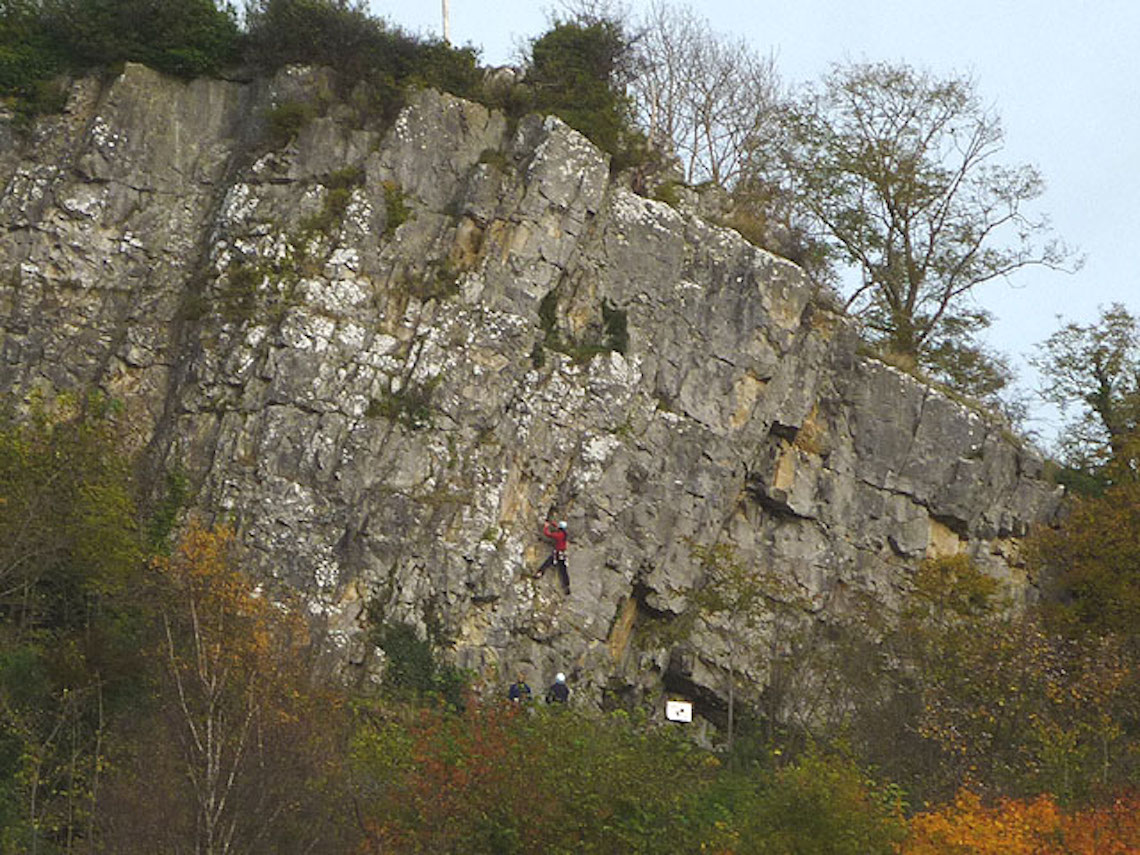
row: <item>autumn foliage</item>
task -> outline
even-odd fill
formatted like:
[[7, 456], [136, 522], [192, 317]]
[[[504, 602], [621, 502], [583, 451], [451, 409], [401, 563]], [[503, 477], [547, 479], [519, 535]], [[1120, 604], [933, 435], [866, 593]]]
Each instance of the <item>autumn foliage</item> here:
[[552, 826], [553, 801], [544, 791], [544, 776], [534, 774], [533, 758], [524, 745], [522, 729], [515, 727], [519, 709], [473, 704], [464, 716], [449, 715], [433, 708], [412, 713], [407, 721], [389, 720], [359, 734], [357, 744], [358, 767], [376, 795], [361, 810], [369, 816], [364, 825], [367, 837], [366, 852], [412, 851], [536, 851]]
[[[933, 560], [919, 568], [902, 610], [888, 617], [866, 610], [817, 639], [791, 619], [778, 623], [788, 652], [788, 679], [771, 682], [772, 695], [737, 718], [739, 738], [716, 752], [696, 744], [690, 729], [658, 724], [637, 708], [600, 713], [592, 704], [508, 706], [495, 686], [460, 695], [465, 677], [414, 624], [386, 624], [382, 611], [364, 613], [389, 666], [384, 685], [357, 689], [318, 678], [303, 606], [248, 574], [238, 532], [189, 518], [174, 502], [158, 521], [134, 507], [127, 462], [116, 450], [115, 410], [63, 401], [41, 409], [30, 426], [0, 423], [0, 623], [0, 852], [359, 853], [703, 852], [724, 855], [924, 855], [928, 853], [1140, 853], [1140, 798], [1132, 792], [1140, 769], [1140, 662], [1131, 596], [1140, 532], [1140, 498], [1128, 482], [1077, 504], [1055, 529], [1036, 535], [1026, 551], [1047, 607], [1015, 605], [965, 555]], [[697, 598], [707, 614], [739, 613], [743, 596]], [[745, 657], [774, 654], [740, 648], [735, 673], [744, 673]], [[757, 609], [773, 619], [783, 615], [766, 599]], [[744, 592], [763, 598], [770, 586]]]
[[329, 782], [338, 779], [345, 727], [343, 695], [313, 683], [307, 625], [291, 601], [268, 598], [244, 571], [234, 532], [225, 526], [209, 527], [192, 518], [171, 553], [151, 560], [146, 603], [153, 622], [152, 641], [146, 654], [154, 691], [148, 704], [122, 723], [133, 732], [120, 749], [115, 768], [105, 786], [102, 839], [112, 852], [179, 851], [186, 844], [207, 855], [235, 852], [310, 850], [320, 842], [329, 852], [346, 845], [339, 789]]
[[1066, 633], [1134, 633], [1140, 624], [1140, 482], [1130, 480], [1109, 488], [1103, 497], [1084, 497], [1072, 501], [1068, 515], [1054, 528], [1041, 528], [1029, 541], [1028, 554], [1040, 582], [1050, 596], [1046, 611], [1053, 624]]
[[918, 814], [910, 820], [908, 837], [900, 851], [901, 855], [1132, 855], [1140, 851], [1140, 798], [1134, 792], [1120, 797], [1107, 805], [1068, 812], [1061, 809], [1047, 793], [1028, 800], [1002, 799], [988, 807], [976, 793], [964, 789], [951, 804]]
[[904, 830], [899, 806], [891, 793], [872, 782], [849, 758], [814, 751], [780, 769], [730, 768], [715, 754], [692, 743], [688, 733], [672, 727], [656, 727], [623, 713], [600, 715], [555, 708], [521, 708], [496, 701], [471, 701], [462, 715], [440, 708], [374, 707], [358, 724], [354, 738], [351, 774], [366, 837], [362, 852], [537, 853], [541, 852], [614, 853], [704, 852], [778, 855], [815, 852], [837, 855], [888, 855]]

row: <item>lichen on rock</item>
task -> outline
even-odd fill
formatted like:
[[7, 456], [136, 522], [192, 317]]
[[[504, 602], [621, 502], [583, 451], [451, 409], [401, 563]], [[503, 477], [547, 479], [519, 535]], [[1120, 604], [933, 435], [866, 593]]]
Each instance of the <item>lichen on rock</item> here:
[[[260, 574], [303, 590], [343, 669], [363, 667], [364, 601], [435, 634], [456, 661], [488, 677], [524, 662], [543, 674], [574, 669], [578, 696], [599, 703], [607, 686], [649, 695], [660, 690], [677, 647], [652, 630], [686, 610], [702, 572], [687, 543], [731, 539], [742, 562], [782, 577], [813, 605], [805, 618], [825, 620], [858, 590], [887, 605], [896, 602], [921, 558], [964, 550], [995, 575], [1014, 577], [1012, 542], [1057, 505], [1035, 451], [1009, 442], [1001, 428], [905, 374], [858, 355], [856, 327], [797, 267], [690, 213], [635, 195], [610, 176], [608, 158], [558, 119], [526, 118], [513, 132], [499, 113], [427, 90], [418, 92], [387, 133], [350, 127], [332, 115], [319, 116], [285, 145], [267, 152], [259, 123], [284, 93], [301, 100], [320, 79], [295, 73], [285, 82], [176, 81], [131, 64], [100, 98], [76, 102], [88, 129], [66, 170], [62, 144], [4, 154], [1, 210], [14, 213], [1, 240], [4, 276], [0, 277], [0, 389], [18, 399], [36, 388], [100, 387], [124, 400], [152, 471], [176, 464], [189, 475], [201, 505], [231, 514]], [[532, 578], [548, 550], [540, 525], [550, 513], [569, 522], [571, 595], [563, 597], [554, 574]], [[707, 632], [688, 641], [710, 645], [690, 662], [688, 683], [715, 696], [723, 653]], [[347, 168], [353, 177], [326, 223], [329, 175]], [[394, 193], [405, 210], [391, 229]]]

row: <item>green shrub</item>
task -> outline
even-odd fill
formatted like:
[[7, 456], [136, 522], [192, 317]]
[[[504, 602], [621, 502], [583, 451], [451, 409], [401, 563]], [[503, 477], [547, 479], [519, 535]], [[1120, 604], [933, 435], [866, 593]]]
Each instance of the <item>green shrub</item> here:
[[248, 36], [246, 57], [252, 64], [271, 70], [293, 63], [325, 66], [335, 70], [341, 95], [347, 98], [362, 81], [366, 87], [358, 91], [358, 108], [390, 120], [402, 104], [402, 88], [411, 85], [431, 86], [460, 95], [475, 95], [479, 81], [476, 52], [469, 48], [454, 48], [440, 41], [423, 41], [368, 15], [366, 7], [337, 0], [256, 0], [247, 13]]
[[410, 208], [406, 204], [404, 195], [399, 185], [391, 181], [385, 181], [383, 185], [386, 218], [382, 236], [386, 238], [392, 236], [400, 226], [409, 219], [412, 213]]
[[342, 221], [351, 198], [352, 190], [348, 187], [335, 187], [329, 189], [324, 202], [323, 213], [330, 225]]
[[356, 785], [376, 794], [361, 804], [365, 819], [395, 851], [467, 852], [771, 853], [775, 855], [884, 855], [892, 852], [904, 829], [897, 790], [870, 782], [850, 761], [813, 752], [780, 772], [734, 771], [724, 766], [715, 755], [694, 745], [684, 728], [653, 727], [641, 716], [619, 712], [608, 715], [535, 703], [527, 711], [514, 704], [486, 702], [470, 705], [461, 716], [431, 709], [400, 717], [391, 714], [363, 719], [354, 743]]
[[556, 334], [556, 328], [558, 297], [557, 289], [552, 289], [545, 294], [540, 302], [538, 311], [540, 326], [547, 339]]
[[531, 852], [684, 852], [727, 851], [728, 836], [713, 823], [727, 817], [700, 810], [700, 800], [716, 770], [715, 761], [674, 730], [647, 730], [645, 722], [620, 713], [610, 716], [584, 715], [534, 704], [528, 712], [513, 704], [470, 704], [462, 716], [427, 710], [393, 728], [379, 717], [366, 721], [356, 736], [354, 756], [359, 785], [377, 794], [361, 806], [365, 823], [378, 829], [379, 843], [391, 843], [393, 851], [518, 853]]
[[379, 45], [383, 28], [381, 23], [367, 14], [363, 7], [333, 0], [257, 0], [247, 7], [246, 20], [248, 35], [245, 58], [258, 66], [270, 70], [291, 64], [321, 65], [359, 74], [366, 70], [369, 55]]
[[94, 67], [110, 67], [129, 61], [141, 62], [164, 72], [188, 77], [216, 73], [238, 59], [240, 34], [232, 7], [218, 8], [212, 0], [9, 0], [0, 4], [0, 96], [10, 96], [19, 116], [25, 121], [38, 114], [62, 110], [66, 93], [50, 79], [64, 72], [84, 72]]
[[602, 313], [606, 348], [624, 355], [627, 351], [629, 342], [627, 312], [616, 308], [607, 300], [603, 300]]
[[292, 141], [303, 127], [313, 118], [314, 112], [312, 105], [296, 101], [287, 101], [265, 111], [267, 143], [274, 148], [280, 148]]
[[411, 64], [396, 75], [398, 79], [415, 86], [425, 86], [475, 100], [480, 96], [482, 75], [478, 67], [478, 54], [473, 48], [467, 47], [456, 48], [443, 41], [430, 40], [417, 43]]
[[658, 200], [675, 207], [680, 203], [679, 187], [682, 186], [680, 182], [673, 180], [669, 180], [660, 183], [654, 188], [653, 197]]
[[336, 186], [328, 189], [323, 202], [321, 211], [305, 219], [301, 224], [301, 231], [308, 234], [317, 233], [329, 235], [342, 223], [352, 196], [352, 189], [348, 186]]
[[127, 61], [141, 62], [163, 72], [185, 76], [215, 73], [238, 58], [240, 35], [233, 7], [218, 8], [212, 0], [54, 0], [40, 7], [49, 36], [71, 67], [81, 69]]
[[478, 163], [483, 164], [487, 164], [502, 173], [508, 173], [512, 168], [510, 160], [504, 152], [499, 149], [491, 148], [487, 148], [482, 151], [479, 156]]
[[253, 319], [257, 305], [259, 288], [264, 278], [264, 273], [258, 266], [242, 263], [236, 263], [227, 270], [226, 284], [220, 294], [219, 306], [223, 319], [235, 323]]
[[46, 24], [46, 19], [40, 7], [29, 2], [8, 1], [0, 4], [0, 93], [10, 94], [21, 93], [34, 83], [54, 75], [64, 67], [63, 58], [60, 51], [61, 46], [53, 40]]
[[378, 607], [372, 602], [368, 610], [369, 618], [376, 621], [369, 631], [369, 641], [385, 652], [384, 686], [393, 696], [423, 699], [428, 696], [438, 697], [454, 710], [462, 709], [464, 691], [469, 681], [467, 674], [455, 666], [438, 661], [430, 640], [421, 639], [413, 625], [401, 622], [377, 621]]
[[217, 6], [214, 0], [6, 0], [0, 4], [0, 93], [30, 103], [22, 110], [29, 115], [60, 104], [36, 98], [35, 85], [59, 73], [109, 67], [129, 61], [141, 62], [163, 72], [188, 77], [217, 73], [242, 60], [269, 71], [293, 63], [326, 66], [335, 70], [340, 96], [352, 99], [363, 117], [394, 118], [408, 86], [430, 86], [468, 97], [478, 97], [481, 79], [475, 50], [410, 36], [370, 16], [363, 5], [337, 0], [253, 0], [246, 11], [246, 34], [240, 32], [232, 5]]
[[1099, 497], [1103, 495], [1108, 485], [1104, 476], [1096, 474], [1091, 474], [1083, 470], [1063, 465], [1049, 459], [1046, 463], [1043, 475], [1044, 479], [1064, 487], [1069, 495], [1089, 497]]
[[747, 817], [743, 838], [749, 842], [739, 852], [773, 855], [892, 855], [905, 833], [900, 794], [893, 788], [881, 788], [867, 778], [851, 760], [810, 750], [803, 757], [776, 773], [760, 791], [754, 807]]
[[94, 807], [97, 771], [109, 758], [103, 724], [123, 708], [137, 702], [141, 668], [137, 601], [130, 599], [140, 586], [143, 550], [136, 521], [131, 466], [117, 446], [123, 425], [116, 423], [117, 405], [99, 395], [33, 401], [31, 417], [23, 422], [0, 416], [0, 579], [0, 699], [0, 847], [6, 852], [35, 852], [37, 835], [41, 852], [63, 851], [44, 842], [49, 836], [78, 838], [88, 831], [87, 818]]
[[528, 78], [534, 99], [532, 108], [539, 112], [555, 114], [612, 157], [611, 167], [616, 170], [632, 166], [645, 156], [643, 141], [633, 125], [631, 102], [621, 91], [618, 82], [629, 52], [629, 41], [618, 23], [605, 19], [587, 22], [556, 22], [552, 29], [532, 42]]
[[364, 183], [365, 176], [364, 171], [360, 166], [350, 165], [330, 173], [322, 182], [328, 189], [347, 189], [360, 186]]
[[530, 353], [530, 359], [532, 366], [536, 369], [541, 369], [545, 364], [545, 350], [541, 341], [536, 341]]
[[402, 424], [411, 430], [419, 430], [430, 426], [432, 418], [431, 399], [433, 392], [440, 380], [436, 379], [421, 383], [407, 382], [398, 392], [387, 392], [381, 398], [372, 400], [366, 412], [369, 417], [382, 417]]
[[50, 79], [65, 69], [65, 63], [58, 44], [51, 38], [42, 15], [37, 13], [37, 7], [30, 3], [2, 2], [0, 6], [0, 98], [7, 96], [21, 124], [25, 124], [36, 116], [61, 110], [66, 102], [66, 94], [60, 85]]
[[586, 342], [560, 342], [556, 349], [566, 355], [575, 363], [580, 365], [587, 363], [596, 356], [611, 352], [611, 348], [607, 345], [588, 341]]
[[413, 279], [409, 284], [409, 292], [421, 300], [442, 299], [453, 297], [459, 294], [462, 273], [447, 259], [429, 264], [423, 274]]
[[531, 354], [532, 363], [537, 368], [544, 363], [545, 357], [541, 350], [545, 347], [563, 353], [579, 364], [587, 362], [595, 356], [614, 351], [625, 354], [629, 344], [627, 312], [615, 307], [607, 300], [603, 300], [601, 309], [602, 319], [600, 336], [596, 327], [581, 340], [561, 337], [557, 328], [557, 316], [558, 296], [557, 289], [551, 289], [541, 300], [538, 311], [540, 327], [543, 332], [543, 339], [537, 343]]
[[18, 120], [25, 125], [37, 116], [61, 113], [66, 106], [68, 98], [68, 88], [63, 80], [56, 78], [35, 81], [22, 89], [15, 101], [15, 108]]
[[162, 494], [153, 507], [146, 525], [146, 540], [150, 549], [157, 553], [166, 553], [169, 549], [171, 537], [179, 516], [189, 501], [190, 489], [189, 480], [185, 472], [179, 467], [175, 467], [165, 472]]

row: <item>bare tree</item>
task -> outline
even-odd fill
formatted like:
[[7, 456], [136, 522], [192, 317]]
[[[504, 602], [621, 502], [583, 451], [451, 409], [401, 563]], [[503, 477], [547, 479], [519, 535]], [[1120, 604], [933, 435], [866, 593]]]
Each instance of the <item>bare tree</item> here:
[[713, 182], [727, 187], [735, 183], [745, 163], [747, 146], [772, 115], [781, 91], [772, 56], [760, 56], [743, 38], [731, 38], [715, 33], [707, 21], [688, 7], [654, 2], [637, 28], [633, 42], [638, 61], [629, 87], [638, 119], [653, 145], [670, 148], [681, 159], [687, 183]]
[[281, 611], [273, 602], [255, 593], [252, 583], [234, 564], [234, 535], [229, 529], [207, 529], [193, 520], [171, 557], [155, 558], [153, 567], [165, 582], [160, 601], [168, 705], [182, 744], [185, 774], [194, 800], [196, 830], [194, 848], [203, 855], [221, 855], [253, 847], [250, 842], [296, 805], [291, 793], [278, 791], [270, 766], [269, 746], [278, 742], [277, 733], [296, 719], [297, 687], [303, 684], [305, 628], [296, 611]]
[[[620, 24], [628, 29], [632, 17], [629, 5], [621, 0], [560, 0], [557, 6], [569, 19], [587, 24], [608, 21]], [[547, 15], [553, 21], [559, 17], [557, 12], [552, 12]]]

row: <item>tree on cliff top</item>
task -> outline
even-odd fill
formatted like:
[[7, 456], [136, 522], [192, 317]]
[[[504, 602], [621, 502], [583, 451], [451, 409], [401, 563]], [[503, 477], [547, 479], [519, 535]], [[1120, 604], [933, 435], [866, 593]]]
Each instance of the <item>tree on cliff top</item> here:
[[436, 87], [464, 97], [477, 95], [477, 52], [471, 47], [455, 48], [443, 42], [417, 38], [371, 15], [365, 3], [347, 0], [246, 0], [246, 59], [262, 69], [275, 69], [293, 63], [328, 66], [336, 70], [345, 94], [362, 81], [398, 108], [400, 88], [410, 83]]
[[774, 139], [758, 141], [755, 164], [757, 171], [790, 188], [838, 259], [857, 268], [862, 279], [848, 294], [847, 307], [862, 319], [873, 342], [889, 353], [930, 371], [962, 390], [984, 395], [1004, 386], [1003, 374], [972, 338], [990, 323], [990, 314], [969, 302], [977, 286], [1035, 264], [1062, 269], [1071, 255], [1061, 242], [1048, 237], [1048, 220], [1028, 214], [1024, 206], [1042, 194], [1044, 181], [1032, 165], [1002, 166], [994, 162], [1004, 143], [999, 118], [981, 104], [973, 82], [965, 77], [938, 78], [905, 65], [875, 63], [835, 66], [819, 87], [811, 87], [782, 110]]
[[624, 93], [623, 80], [631, 47], [622, 26], [616, 20], [588, 17], [572, 21], [555, 21], [550, 30], [532, 42], [528, 70], [528, 81], [533, 88], [534, 110], [555, 114], [614, 157], [614, 166], [620, 168], [627, 165], [641, 140], [633, 130], [631, 102]]
[[687, 183], [710, 182], [732, 188], [746, 165], [748, 144], [766, 124], [779, 100], [780, 86], [773, 56], [761, 56], [743, 38], [714, 33], [708, 21], [688, 6], [676, 6], [655, 0], [644, 14], [634, 46], [636, 60], [630, 86], [638, 119], [654, 146], [666, 146], [680, 159]]

